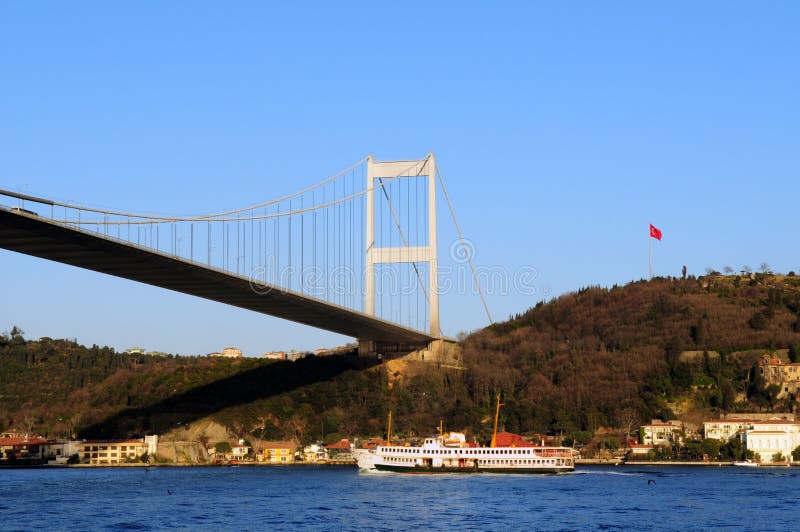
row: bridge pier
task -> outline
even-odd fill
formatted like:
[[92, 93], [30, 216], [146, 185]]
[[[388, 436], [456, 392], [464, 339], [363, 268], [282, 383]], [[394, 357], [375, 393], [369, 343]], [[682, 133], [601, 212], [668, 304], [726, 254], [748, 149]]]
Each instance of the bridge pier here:
[[363, 339], [358, 339], [358, 356], [373, 357], [379, 357], [385, 359], [389, 359], [407, 356], [414, 360], [452, 365], [462, 365], [460, 345], [453, 339], [447, 338], [439, 338], [422, 345], [417, 345], [405, 343], [397, 343], [379, 342]]

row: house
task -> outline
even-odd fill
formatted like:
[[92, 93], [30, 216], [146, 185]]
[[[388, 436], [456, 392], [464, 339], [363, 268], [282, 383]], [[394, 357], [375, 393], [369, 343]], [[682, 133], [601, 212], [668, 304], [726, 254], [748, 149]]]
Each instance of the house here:
[[757, 421], [749, 424], [747, 429], [743, 431], [742, 438], [746, 450], [752, 451], [761, 462], [768, 463], [775, 462], [792, 461], [791, 452], [800, 445], [800, 423], [783, 420], [768, 420], [764, 421]]
[[331, 460], [354, 460], [353, 451], [353, 446], [348, 439], [344, 439], [326, 446], [325, 447]]
[[641, 426], [643, 438], [642, 443], [648, 445], [671, 445], [675, 443], [680, 443], [681, 439], [680, 433], [683, 431], [683, 424], [679, 421], [674, 420], [665, 422], [657, 419], [653, 419], [650, 424]]
[[6, 460], [13, 461], [22, 460], [32, 462], [41, 462], [44, 458], [44, 452], [47, 440], [35, 437], [18, 436], [12, 437], [4, 437], [0, 438], [0, 460]]
[[323, 445], [315, 444], [317, 443], [306, 446], [303, 450], [303, 461], [311, 463], [324, 462], [328, 460], [328, 455], [327, 451]]
[[797, 395], [800, 390], [800, 363], [786, 363], [765, 353], [758, 363], [758, 370], [764, 379], [766, 385], [775, 384], [781, 387], [778, 397], [793, 396]]
[[238, 441], [238, 445], [231, 445], [231, 451], [228, 456], [225, 457], [231, 460], [241, 460], [245, 458], [251, 451], [251, 447], [245, 444], [245, 440], [241, 439]]
[[651, 451], [654, 451], [654, 446], [645, 444], [633, 443], [629, 444], [630, 448], [630, 454], [637, 457], [644, 456], [648, 455]]
[[298, 446], [296, 441], [269, 441], [263, 443], [263, 449], [258, 458], [260, 462], [275, 464], [283, 464], [295, 462], [295, 452]]
[[495, 441], [495, 447], [534, 447], [535, 445], [521, 436], [513, 433], [503, 431], [496, 434]]

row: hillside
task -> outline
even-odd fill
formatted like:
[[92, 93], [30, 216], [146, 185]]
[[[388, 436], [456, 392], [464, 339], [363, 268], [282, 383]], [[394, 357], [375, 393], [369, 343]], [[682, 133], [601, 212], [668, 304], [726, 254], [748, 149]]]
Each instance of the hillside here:
[[304, 441], [381, 434], [387, 409], [393, 409], [396, 431], [407, 436], [431, 433], [441, 416], [449, 429], [461, 429], [481, 439], [488, 435], [494, 396], [500, 391], [506, 404], [501, 421], [507, 431], [572, 435], [605, 427], [628, 428], [653, 417], [672, 418], [678, 409], [682, 415], [707, 415], [723, 410], [749, 411], [793, 408], [793, 401], [781, 400], [750, 371], [763, 350], [787, 350], [791, 357], [800, 353], [800, 277], [761, 275], [751, 277], [728, 276], [644, 281], [607, 289], [592, 286], [539, 305], [509, 320], [472, 334], [462, 342], [465, 371], [409, 361], [395, 369], [350, 355], [301, 359], [296, 362], [126, 355], [95, 346], [88, 348], [63, 340], [26, 341], [19, 333], [0, 337], [0, 429], [12, 426], [58, 437], [77, 432], [83, 436], [108, 437], [179, 430], [199, 420], [214, 420], [241, 437], [272, 439], [294, 437]]

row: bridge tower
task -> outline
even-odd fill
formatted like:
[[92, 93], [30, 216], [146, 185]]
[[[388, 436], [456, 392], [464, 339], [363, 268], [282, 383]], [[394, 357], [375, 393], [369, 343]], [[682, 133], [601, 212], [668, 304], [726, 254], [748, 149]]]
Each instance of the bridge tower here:
[[[375, 265], [397, 263], [428, 263], [428, 284], [427, 297], [429, 309], [429, 333], [435, 340], [441, 337], [439, 314], [437, 239], [436, 196], [436, 163], [434, 153], [429, 153], [427, 157], [418, 161], [375, 161], [371, 155], [367, 158], [366, 203], [365, 298], [365, 313], [375, 316]], [[406, 245], [395, 247], [378, 247], [375, 241], [375, 198], [376, 190], [381, 188], [383, 178], [416, 178], [427, 175], [427, 190], [428, 228], [426, 245]], [[359, 339], [359, 351], [363, 353], [409, 351], [422, 346], [388, 345], [379, 345], [369, 340]]]

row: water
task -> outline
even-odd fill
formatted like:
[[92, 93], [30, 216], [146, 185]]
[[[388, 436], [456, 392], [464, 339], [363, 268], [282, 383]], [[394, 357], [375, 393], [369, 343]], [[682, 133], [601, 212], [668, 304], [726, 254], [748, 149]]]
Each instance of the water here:
[[573, 474], [558, 476], [514, 475], [440, 475], [358, 474], [354, 468], [324, 467], [243, 467], [235, 468], [153, 468], [0, 470], [0, 530], [56, 529], [97, 530], [211, 529], [216, 530], [585, 530], [609, 529], [642, 530], [710, 529], [787, 530], [796, 528], [795, 504], [800, 468], [624, 467], [582, 467]]

